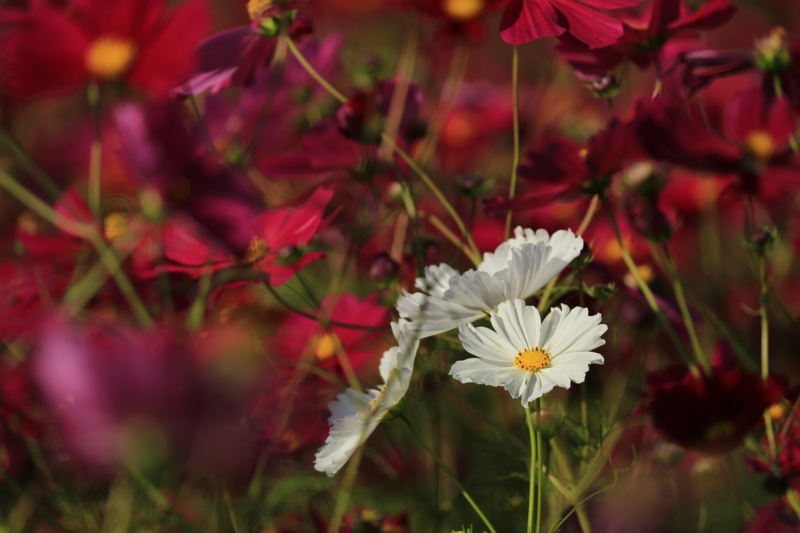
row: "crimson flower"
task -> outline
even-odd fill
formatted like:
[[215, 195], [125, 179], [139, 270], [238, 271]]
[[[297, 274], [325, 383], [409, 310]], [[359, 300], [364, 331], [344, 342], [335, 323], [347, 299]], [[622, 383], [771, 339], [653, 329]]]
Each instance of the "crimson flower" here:
[[209, 20], [206, 4], [199, 0], [189, 0], [167, 14], [165, 0], [133, 0], [121, 2], [111, 2], [104, 0], [71, 1], [63, 10], [41, 2], [34, 2], [31, 8], [21, 13], [1, 42], [3, 82], [13, 96], [21, 100], [29, 100], [77, 89], [92, 80], [100, 82], [122, 81], [154, 97], [166, 96], [173, 87], [191, 72], [195, 47], [205, 33]]
[[650, 6], [644, 20], [622, 20], [623, 35], [610, 46], [588, 50], [569, 42], [562, 42], [559, 46], [559, 53], [581, 74], [588, 77], [602, 76], [626, 60], [630, 60], [641, 68], [646, 68], [668, 40], [690, 30], [707, 30], [721, 26], [729, 20], [737, 9], [730, 5], [730, 0], [712, 0], [694, 12], [688, 12], [684, 7], [681, 0], [655, 0]]
[[[375, 354], [374, 344], [380, 333], [373, 331], [333, 326], [328, 330], [318, 321], [294, 313], [279, 327], [274, 343], [278, 353], [293, 360], [300, 360], [309, 356], [324, 368], [331, 370], [340, 368], [336, 352], [336, 342], [340, 344], [353, 368], [357, 369]], [[314, 313], [322, 319], [327, 317], [343, 323], [373, 327], [388, 327], [390, 320], [389, 309], [379, 303], [377, 294], [372, 294], [360, 299], [353, 294], [328, 295], [320, 302], [320, 310]]]
[[724, 365], [714, 365], [708, 374], [695, 375], [685, 366], [672, 367], [648, 377], [649, 388], [646, 408], [652, 416], [654, 426], [669, 440], [688, 449], [710, 454], [717, 454], [729, 451], [739, 445], [746, 434], [752, 430], [761, 419], [764, 411], [782, 396], [782, 389], [771, 379], [765, 382], [758, 375], [749, 373], [738, 367], [730, 368]]
[[586, 151], [582, 150], [574, 143], [568, 140], [557, 140], [549, 142], [541, 151], [532, 151], [527, 154], [530, 164], [519, 166], [519, 176], [532, 184], [534, 192], [513, 200], [498, 198], [487, 203], [487, 214], [499, 214], [509, 209], [520, 210], [537, 208], [556, 203], [574, 202], [584, 196], [592, 196], [602, 193], [609, 185], [614, 174], [622, 169], [625, 163], [639, 156], [639, 152], [634, 123], [623, 123], [616, 119], [612, 119], [606, 128], [588, 140]]
[[729, 102], [724, 120], [724, 138], [709, 130], [697, 107], [686, 107], [681, 100], [670, 98], [662, 98], [641, 104], [637, 112], [639, 124], [638, 131], [643, 145], [652, 157], [700, 171], [733, 176], [735, 188], [742, 194], [759, 196], [763, 200], [779, 201], [800, 188], [800, 161], [791, 153], [790, 140], [797, 127], [788, 100], [781, 98], [767, 104], [758, 88], [736, 93]]
[[638, 5], [642, 0], [543, 0], [509, 0], [501, 19], [500, 34], [505, 42], [516, 45], [534, 41], [540, 38], [562, 36], [589, 48], [597, 48], [612, 45], [623, 33], [622, 24], [617, 20], [599, 12], [595, 9], [614, 9]]
[[446, 37], [456, 37], [461, 36], [471, 41], [480, 41], [486, 34], [481, 20], [490, 12], [496, 10], [508, 0], [412, 0], [409, 2], [405, 2], [434, 18], [443, 21], [445, 25], [437, 32], [437, 36]]

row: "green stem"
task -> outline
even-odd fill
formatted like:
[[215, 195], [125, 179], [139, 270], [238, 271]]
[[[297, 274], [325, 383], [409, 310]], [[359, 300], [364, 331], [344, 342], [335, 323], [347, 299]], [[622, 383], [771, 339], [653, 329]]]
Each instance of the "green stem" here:
[[[768, 303], [770, 289], [767, 277], [767, 259], [762, 255], [758, 261], [759, 279], [761, 287], [760, 305], [759, 308], [761, 331], [761, 367], [762, 379], [766, 382], [769, 377], [769, 336], [768, 313], [767, 307]], [[777, 459], [777, 452], [771, 415], [768, 408], [764, 413], [764, 419], [767, 437], [769, 445], [771, 460]]]
[[535, 503], [535, 485], [536, 479], [535, 472], [537, 461], [537, 432], [533, 426], [532, 415], [529, 407], [525, 407], [526, 424], [528, 428], [529, 433], [531, 453], [529, 471], [529, 497], [527, 523], [527, 533], [533, 533], [533, 519]]
[[537, 508], [536, 533], [541, 533], [543, 518], [542, 508], [543, 504], [543, 491], [544, 487], [543, 474], [544, 469], [543, 465], [544, 451], [541, 428], [541, 398], [536, 399], [536, 406], [537, 428], [536, 432], [537, 456], [538, 487], [537, 498]]
[[290, 37], [286, 37], [286, 42], [290, 51], [307, 72], [324, 88], [333, 96], [342, 103], [346, 102], [347, 98], [328, 82], [324, 78], [305, 58]]
[[683, 286], [678, 274], [676, 265], [666, 244], [664, 246], [665, 253], [664, 260], [664, 264], [668, 271], [672, 281], [674, 293], [686, 327], [695, 356], [697, 363], [701, 365], [706, 372], [710, 371], [710, 362], [703, 349], [695, 330], [694, 325], [687, 303]]
[[483, 521], [491, 533], [498, 533], [488, 519], [463, 486], [451, 471], [425, 441], [424, 439], [405, 416], [402, 413], [399, 417], [406, 423], [412, 432], [426, 450], [432, 457], [458, 488], [462, 494]]
[[54, 199], [60, 198], [62, 193], [60, 189], [45, 171], [32, 159], [12, 136], [9, 132], [0, 132], [0, 138], [11, 153], [21, 164], [24, 169], [48, 195]]
[[[518, 45], [514, 45], [513, 49], [512, 68], [512, 94], [513, 116], [513, 152], [512, 167], [509, 194], [509, 200], [513, 200], [515, 196], [518, 174], [518, 168], [520, 161], [520, 136], [519, 113], [519, 58]], [[511, 228], [512, 224], [513, 210], [509, 209], [506, 217], [505, 236], [505, 240], [510, 239]]]
[[648, 304], [662, 325], [667, 331], [684, 359], [690, 366], [694, 374], [697, 372], [693, 359], [679, 338], [661, 309], [653, 293], [641, 275], [627, 248], [612, 209], [607, 200], [604, 196], [601, 201], [606, 212], [613, 231], [620, 247], [620, 252], [624, 261], [630, 272], [640, 289]]
[[328, 533], [338, 533], [342, 524], [347, 509], [351, 494], [363, 455], [364, 446], [360, 445], [351, 458], [346, 471], [342, 486], [339, 492], [331, 519], [328, 528]]
[[101, 173], [102, 157], [102, 137], [101, 126], [100, 93], [97, 83], [93, 81], [89, 85], [87, 91], [87, 97], [93, 116], [93, 139], [90, 148], [90, 155], [88, 185], [88, 202], [90, 211], [96, 220], [102, 220], [101, 204], [102, 194], [102, 177]]

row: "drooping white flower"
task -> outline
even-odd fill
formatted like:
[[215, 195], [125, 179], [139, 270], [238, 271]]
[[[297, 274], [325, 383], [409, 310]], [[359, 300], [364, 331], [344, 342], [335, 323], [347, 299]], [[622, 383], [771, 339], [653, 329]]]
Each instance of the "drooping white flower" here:
[[397, 307], [401, 317], [414, 320], [423, 338], [455, 328], [460, 322], [473, 322], [496, 308], [503, 301], [518, 298], [528, 298], [544, 286], [578, 256], [583, 246], [583, 240], [568, 230], [559, 230], [551, 236], [543, 229], [536, 231], [516, 227], [515, 237], [498, 246], [494, 253], [485, 253], [483, 260], [477, 270], [470, 270], [462, 274], [445, 264], [426, 267], [424, 278], [417, 278], [415, 285], [421, 292], [410, 294], [406, 292], [398, 301]]
[[569, 388], [571, 382], [583, 383], [590, 364], [603, 364], [604, 358], [592, 350], [606, 343], [601, 337], [608, 327], [601, 322], [601, 314], [590, 316], [586, 308], [578, 307], [572, 309], [562, 304], [560, 308], [552, 308], [543, 321], [535, 306], [526, 306], [522, 299], [500, 303], [497, 311], [490, 314], [493, 329], [463, 323], [459, 325], [459, 336], [466, 351], [478, 357], [456, 362], [451, 369], [449, 374], [463, 383], [480, 383], [493, 386], [503, 386], [515, 398], [520, 398], [524, 407], [556, 386]]
[[320, 448], [315, 457], [315, 469], [332, 476], [346, 463], [355, 451], [373, 432], [381, 420], [405, 395], [408, 389], [419, 344], [419, 334], [408, 320], [402, 320], [391, 324], [398, 345], [384, 352], [379, 367], [379, 371], [384, 383], [379, 389], [373, 389], [364, 393], [349, 388], [329, 404], [331, 415], [328, 420], [332, 427], [324, 445]]

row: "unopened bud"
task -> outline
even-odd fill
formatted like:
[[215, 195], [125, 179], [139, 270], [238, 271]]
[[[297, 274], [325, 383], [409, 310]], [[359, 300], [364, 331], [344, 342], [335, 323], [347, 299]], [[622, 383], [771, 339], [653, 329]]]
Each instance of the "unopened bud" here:
[[460, 175], [456, 183], [459, 192], [465, 196], [472, 198], [477, 198], [487, 191], [491, 185], [491, 182], [480, 175], [475, 173]]
[[621, 88], [621, 84], [613, 73], [607, 73], [609, 74], [595, 78], [588, 83], [588, 87], [598, 98], [609, 99], [614, 98]]
[[568, 266], [573, 269], [582, 268], [588, 265], [591, 261], [593, 257], [592, 251], [588, 243], [584, 240], [583, 246], [579, 254], [576, 258], [572, 260]]
[[771, 250], [774, 246], [777, 239], [777, 232], [775, 228], [765, 228], [758, 229], [752, 232], [749, 239], [745, 243], [746, 248], [760, 255], [762, 255]]
[[399, 272], [399, 265], [386, 253], [380, 253], [373, 258], [369, 271], [369, 278], [375, 282], [385, 282], [396, 278]]

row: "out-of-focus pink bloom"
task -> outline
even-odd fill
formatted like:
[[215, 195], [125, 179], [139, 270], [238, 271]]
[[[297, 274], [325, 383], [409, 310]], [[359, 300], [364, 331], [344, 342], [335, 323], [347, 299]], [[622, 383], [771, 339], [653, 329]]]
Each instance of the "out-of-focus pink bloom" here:
[[523, 44], [540, 38], [561, 36], [589, 48], [597, 48], [611, 45], [623, 35], [623, 28], [620, 22], [597, 11], [597, 9], [614, 9], [638, 5], [642, 0], [509, 0], [503, 13], [500, 25], [500, 34], [504, 41], [511, 44]]
[[92, 80], [102, 82], [123, 81], [154, 97], [162, 97], [191, 72], [194, 62], [194, 49], [206, 30], [210, 18], [206, 6], [201, 0], [188, 0], [171, 12], [166, 14], [166, 0], [137, 0], [122, 2], [107, 2], [103, 0], [82, 0], [60, 7], [43, 2], [32, 3], [30, 8], [16, 15], [13, 28], [0, 40], [2, 55], [2, 82], [18, 100], [30, 100], [76, 89]]
[[[310, 360], [329, 370], [341, 370], [337, 355], [337, 342], [340, 346], [353, 369], [358, 369], [376, 353], [375, 344], [381, 332], [331, 326], [328, 332], [320, 322], [299, 315], [293, 314], [282, 323], [273, 342], [276, 350], [281, 356], [297, 361]], [[388, 327], [390, 320], [389, 309], [379, 303], [377, 294], [372, 294], [360, 299], [352, 294], [347, 293], [340, 295], [328, 295], [320, 303], [320, 310], [315, 313], [320, 319], [328, 318], [338, 322], [371, 327]]]

